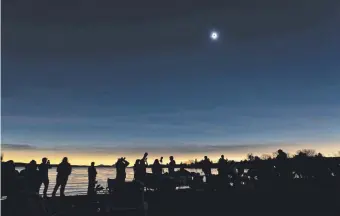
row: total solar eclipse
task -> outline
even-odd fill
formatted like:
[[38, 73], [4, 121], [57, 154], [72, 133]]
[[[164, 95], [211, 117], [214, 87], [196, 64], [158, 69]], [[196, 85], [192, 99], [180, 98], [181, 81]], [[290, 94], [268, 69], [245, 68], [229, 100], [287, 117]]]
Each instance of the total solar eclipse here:
[[219, 36], [218, 32], [214, 31], [213, 30], [210, 34], [210, 36], [211, 40], [216, 41], [218, 40]]

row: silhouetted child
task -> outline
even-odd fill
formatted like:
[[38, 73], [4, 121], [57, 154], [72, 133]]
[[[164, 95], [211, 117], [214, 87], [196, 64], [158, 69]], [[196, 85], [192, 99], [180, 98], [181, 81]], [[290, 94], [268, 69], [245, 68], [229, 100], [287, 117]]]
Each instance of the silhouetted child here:
[[68, 158], [66, 157], [64, 157], [61, 163], [58, 165], [57, 170], [56, 184], [53, 191], [52, 196], [55, 197], [57, 191], [61, 186], [60, 191], [60, 196], [63, 197], [66, 195], [64, 193], [68, 178], [72, 171], [72, 167], [71, 166], [68, 162]]
[[43, 158], [41, 163], [38, 168], [39, 168], [40, 182], [40, 184], [39, 189], [43, 183], [44, 185], [43, 196], [46, 197], [47, 197], [47, 192], [49, 184], [48, 169], [52, 168], [51, 167], [49, 160], [46, 159], [48, 158]]
[[97, 173], [95, 165], [94, 167], [95, 163], [96, 162], [92, 162], [90, 167], [88, 167], [88, 195], [92, 195], [95, 194], [95, 189], [96, 179]]

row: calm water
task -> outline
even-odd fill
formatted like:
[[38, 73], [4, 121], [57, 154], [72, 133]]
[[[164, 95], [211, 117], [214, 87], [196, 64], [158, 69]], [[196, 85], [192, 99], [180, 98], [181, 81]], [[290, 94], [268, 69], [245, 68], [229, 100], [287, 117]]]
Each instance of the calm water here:
[[[86, 194], [87, 190], [88, 178], [87, 168], [73, 168], [72, 173], [69, 177], [68, 183], [66, 187], [65, 194], [68, 195], [73, 195]], [[116, 173], [115, 168], [97, 168], [97, 180], [99, 184], [106, 188], [107, 184], [107, 179], [110, 178], [112, 179], [116, 177]], [[56, 177], [56, 168], [51, 168], [49, 171], [49, 178], [50, 182], [48, 192], [50, 196], [55, 185]], [[127, 176], [126, 181], [132, 181], [134, 173], [132, 168], [127, 168], [126, 173], [127, 171]], [[187, 171], [200, 173], [202, 176], [203, 172], [199, 169], [187, 169]], [[217, 173], [217, 169], [212, 169], [212, 173], [215, 174]], [[24, 168], [18, 166], [17, 170], [20, 171]], [[148, 169], [147, 172], [151, 173], [151, 169]], [[40, 193], [42, 193], [43, 187], [41, 187]], [[167, 172], [167, 169], [164, 169], [164, 172]]]

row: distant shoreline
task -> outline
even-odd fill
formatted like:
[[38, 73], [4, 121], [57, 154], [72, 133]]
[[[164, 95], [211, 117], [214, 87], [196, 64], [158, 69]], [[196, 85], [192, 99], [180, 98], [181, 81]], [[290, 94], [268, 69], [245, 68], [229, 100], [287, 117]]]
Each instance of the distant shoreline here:
[[[73, 168], [86, 168], [90, 166], [84, 165], [72, 165]], [[27, 163], [14, 163], [16, 167], [25, 167]], [[94, 167], [100, 168], [102, 167], [105, 168], [112, 168], [115, 166], [103, 165], [99, 165]], [[56, 167], [59, 165], [57, 164], [51, 164], [51, 167]], [[129, 167], [127, 168], [131, 168], [133, 167]]]
[[[197, 163], [198, 164], [178, 164], [174, 167], [177, 168], [182, 168], [180, 167], [195, 169], [200, 169], [201, 167], [201, 165]], [[233, 164], [237, 166], [242, 165], [246, 165], [253, 164], [255, 161], [244, 160], [239, 162], [232, 161]], [[324, 160], [328, 160], [332, 161], [333, 160], [340, 161], [340, 157], [323, 157]], [[115, 166], [113, 165], [99, 165], [94, 167], [98, 168], [115, 168]], [[18, 167], [24, 167], [29, 163], [24, 163], [23, 163], [18, 162], [13, 164]], [[73, 168], [85, 168], [89, 167], [89, 165], [72, 165]], [[264, 163], [268, 163], [276, 159], [270, 159], [268, 160], [262, 160], [256, 162]], [[218, 168], [218, 164], [217, 163], [213, 163], [211, 167], [212, 168]], [[167, 168], [168, 166], [167, 164], [163, 164], [162, 166], [163, 168]], [[57, 164], [51, 164], [52, 167], [56, 167], [59, 165]], [[150, 164], [146, 167], [151, 168], [152, 166], [152, 164]], [[289, 158], [288, 161], [294, 160], [294, 158]], [[128, 168], [133, 168], [133, 166], [129, 166]]]

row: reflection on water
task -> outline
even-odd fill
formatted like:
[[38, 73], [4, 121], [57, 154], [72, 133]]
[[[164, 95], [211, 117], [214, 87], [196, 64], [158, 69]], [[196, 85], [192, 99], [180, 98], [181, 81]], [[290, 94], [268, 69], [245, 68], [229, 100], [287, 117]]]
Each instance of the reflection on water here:
[[[65, 195], [71, 195], [86, 194], [87, 190], [88, 181], [88, 177], [87, 168], [80, 168], [76, 167], [78, 168], [73, 168], [72, 173], [69, 177], [68, 183], [65, 191]], [[105, 187], [107, 186], [107, 178], [116, 178], [116, 172], [115, 168], [107, 168], [102, 167], [97, 169], [97, 180], [99, 184]], [[50, 196], [55, 185], [56, 177], [56, 168], [49, 169], [49, 178], [50, 182], [48, 192]], [[127, 174], [126, 181], [132, 181], [134, 173], [132, 168], [127, 168], [126, 172]], [[200, 173], [203, 176], [203, 172], [199, 169], [187, 169], [187, 171]], [[217, 169], [212, 169], [212, 173], [215, 174], [217, 173]], [[16, 168], [20, 172], [23, 168], [21, 167]], [[43, 187], [41, 187], [40, 191], [41, 195], [43, 191]], [[151, 169], [147, 169], [147, 172], [151, 173]], [[164, 169], [164, 172], [167, 172], [167, 169]]]

